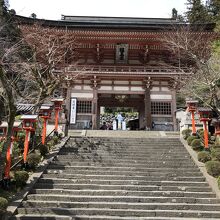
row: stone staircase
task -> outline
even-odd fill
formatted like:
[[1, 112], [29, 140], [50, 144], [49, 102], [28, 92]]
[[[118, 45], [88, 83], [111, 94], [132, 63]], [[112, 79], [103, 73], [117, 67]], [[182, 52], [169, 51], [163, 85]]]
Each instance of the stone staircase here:
[[55, 159], [44, 173], [26, 199], [18, 209], [17, 214], [10, 219], [21, 219], [30, 220], [35, 219], [64, 220], [68, 219], [77, 220], [127, 220], [158, 219], [162, 220], [169, 219], [220, 219], [220, 202], [216, 197], [200, 172], [191, 159], [190, 156], [181, 143], [178, 138], [125, 138], [111, 137], [93, 138], [83, 137], [79, 138], [75, 137], [70, 139], [68, 143], [61, 150]]

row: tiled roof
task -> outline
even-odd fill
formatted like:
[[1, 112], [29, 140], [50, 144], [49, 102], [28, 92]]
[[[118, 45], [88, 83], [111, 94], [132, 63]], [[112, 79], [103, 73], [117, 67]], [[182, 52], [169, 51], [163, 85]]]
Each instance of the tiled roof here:
[[[99, 29], [132, 29], [141, 30], [162, 31], [171, 29], [173, 30], [179, 25], [181, 26], [186, 24], [170, 18], [145, 18], [123, 17], [104, 17], [82, 16], [72, 16], [62, 15], [62, 20], [54, 20], [36, 19], [20, 16], [16, 16], [17, 21], [22, 24], [32, 24], [36, 22], [40, 22], [42, 26], [57, 27], [68, 29], [83, 29], [81, 28], [92, 29], [96, 28]], [[200, 26], [204, 30], [213, 30], [215, 24], [197, 24], [196, 27]]]
[[33, 111], [34, 107], [34, 105], [32, 104], [24, 104], [20, 103], [16, 105], [17, 109], [17, 112], [21, 112], [26, 113]]

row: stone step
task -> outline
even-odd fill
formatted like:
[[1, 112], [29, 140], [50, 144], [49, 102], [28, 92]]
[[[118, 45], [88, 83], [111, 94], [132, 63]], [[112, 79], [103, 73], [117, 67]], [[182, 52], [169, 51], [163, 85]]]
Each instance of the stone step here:
[[[112, 160], [110, 157], [108, 161], [103, 161], [102, 158], [97, 158], [91, 157], [89, 158], [85, 158], [81, 159], [81, 161], [73, 161], [71, 164], [74, 166], [78, 166], [93, 165], [102, 164], [108, 166], [113, 164], [113, 165], [118, 167], [123, 166], [134, 167], [142, 165], [142, 167], [155, 168], [155, 167], [160, 168], [160, 167], [169, 168], [175, 168], [177, 169], [181, 167], [182, 168], [194, 168], [195, 166], [192, 162], [192, 164], [182, 163], [178, 164], [178, 163], [167, 162], [167, 163], [160, 162], [160, 163], [145, 161], [147, 162], [142, 161], [134, 160], [123, 161], [119, 159], [120, 160]], [[57, 161], [65, 162], [70, 161], [67, 159], [62, 159]]]
[[74, 142], [94, 142], [98, 144], [99, 143], [105, 142], [122, 143], [133, 143], [131, 142], [137, 143], [135, 142], [142, 143], [161, 143], [161, 140], [163, 140], [163, 142], [167, 143], [171, 142], [178, 143], [180, 142], [178, 138], [166, 138], [168, 137], [160, 138], [128, 138], [130, 139], [122, 138], [118, 138], [110, 137], [112, 138], [96, 137], [90, 137], [88, 138], [70, 138], [69, 143]]
[[189, 195], [189, 197], [170, 197], [168, 193], [168, 195], [160, 196], [147, 196], [143, 197], [143, 196], [139, 197], [135, 196], [120, 196], [116, 195], [112, 196], [113, 195], [107, 196], [100, 196], [94, 195], [90, 196], [82, 195], [64, 195], [38, 194], [29, 194], [27, 197], [28, 200], [52, 201], [56, 201], [58, 202], [62, 201], [69, 202], [116, 202], [137, 203], [181, 203], [210, 204], [216, 204], [220, 202], [215, 196], [208, 197], [194, 197]]
[[211, 190], [209, 186], [204, 187], [192, 186], [166, 186], [146, 185], [107, 185], [87, 184], [67, 184], [63, 185], [57, 184], [44, 184], [42, 185], [37, 185], [36, 184], [35, 189], [48, 189], [46, 190], [52, 189], [63, 190], [61, 189], [78, 190], [83, 190], [83, 189], [87, 190], [91, 189], [92, 190], [121, 190], [140, 191], [156, 191], [154, 190], [163, 191], [177, 191], [182, 190], [180, 191], [195, 192], [211, 192]]
[[[70, 162], [64, 162], [52, 161], [48, 167], [51, 168], [51, 166], [54, 167], [58, 166], [65, 167], [71, 167], [71, 170], [101, 170], [105, 171], [109, 170], [120, 171], [132, 171], [134, 172], [139, 171], [154, 172], [159, 170], [157, 169], [159, 168], [153, 168], [143, 167], [142, 165], [135, 167], [121, 166], [123, 167], [108, 166], [102, 165], [102, 164], [98, 166], [75, 166]], [[158, 169], [162, 171], [163, 172], [172, 172], [176, 171], [181, 172], [200, 172], [198, 167], [195, 166], [194, 169], [190, 168], [181, 168], [181, 167], [177, 169], [175, 168], [164, 168], [164, 167]]]
[[96, 145], [93, 143], [75, 143], [67, 145], [63, 148], [62, 149], [75, 147], [84, 148], [84, 147], [89, 148], [96, 149], [101, 148], [105, 147], [103, 148], [121, 149], [135, 149], [133, 148], [142, 149], [157, 149], [166, 150], [170, 148], [177, 149], [181, 149], [182, 151], [181, 145], [182, 147], [182, 143], [178, 142], [179, 143], [123, 143], [125, 144], [117, 143], [109, 143], [105, 142], [98, 145]]
[[94, 190], [90, 189], [86, 190], [87, 189], [79, 190], [58, 189], [33, 189], [30, 193], [37, 194], [46, 194], [50, 193], [56, 195], [73, 195], [98, 196], [114, 196], [112, 195], [119, 196], [131, 196], [146, 197], [148, 196], [153, 197], [153, 196], [157, 197], [161, 196], [162, 198], [163, 196], [170, 197], [184, 197], [205, 198], [215, 198], [216, 196], [213, 192], [207, 191], [209, 192], [189, 192], [184, 190], [186, 189], [179, 187], [181, 188], [176, 191], [169, 191], [162, 188], [161, 190], [155, 191], [152, 190], [148, 191], [144, 191], [114, 190]]
[[[41, 219], [48, 220], [77, 220], [82, 219], [84, 218], [79, 217], [80, 216], [72, 217], [67, 215], [67, 216], [62, 215], [50, 214], [49, 215], [45, 214], [41, 215], [42, 214], [36, 214], [32, 213], [34, 214], [24, 214], [26, 215], [20, 214], [15, 215], [17, 216], [13, 216], [9, 219], [12, 220], [43, 220]], [[85, 217], [84, 220], [86, 220], [86, 219]], [[88, 216], [87, 219], [88, 220]]]
[[134, 151], [134, 148], [141, 149], [155, 149], [168, 150], [169, 148], [176, 149], [181, 149], [182, 151], [181, 145], [182, 147], [182, 143], [178, 142], [179, 143], [123, 143], [125, 144], [117, 143], [109, 143], [105, 142], [98, 145], [96, 145], [93, 143], [75, 143], [67, 145], [63, 148], [61, 149], [76, 147], [82, 148], [81, 149], [85, 147], [86, 148], [99, 149], [97, 148], [118, 149], [133, 149]]
[[[109, 156], [117, 158], [122, 158], [133, 159], [131, 158], [139, 159], [158, 160], [163, 160], [161, 159], [167, 160], [169, 159], [173, 161], [177, 161], [181, 159], [182, 160], [187, 161], [191, 161], [191, 160], [188, 156], [184, 156], [184, 154], [183, 153], [178, 155], [174, 153], [172, 155], [167, 153], [163, 153], [161, 152], [157, 154], [155, 152], [152, 156], [152, 152], [150, 153], [145, 154], [143, 153], [138, 154], [136, 153], [127, 153], [129, 154], [121, 153], [117, 153], [117, 156], [116, 153], [101, 153], [97, 151], [95, 152], [90, 152], [88, 153], [84, 152], [80, 152], [76, 154], [70, 153], [59, 153], [57, 157], [71, 158], [69, 157], [76, 158], [82, 156], [82, 155], [86, 157], [87, 156], [93, 155], [96, 156], [109, 157]], [[175, 157], [173, 156], [176, 155]]]
[[148, 151], [149, 152], [153, 152], [157, 153], [161, 152], [166, 153], [172, 153], [176, 151], [176, 150], [180, 150], [181, 151], [176, 153], [184, 152], [185, 154], [184, 148], [179, 146], [170, 146], [166, 148], [165, 148], [162, 146], [151, 146], [153, 147], [145, 146], [128, 146], [124, 147], [114, 146], [101, 146], [96, 148], [85, 146], [87, 147], [83, 147], [73, 146], [71, 147], [66, 147], [62, 148], [60, 152], [67, 152], [67, 151], [71, 153], [71, 152], [74, 153], [78, 151], [87, 152], [85, 151], [92, 150], [105, 150], [108, 152], [112, 152], [116, 151], [120, 153], [127, 152], [134, 152], [139, 153], [144, 152], [146, 155]]
[[49, 165], [46, 170], [29, 193], [18, 210], [18, 214], [13, 219], [20, 219], [29, 220], [33, 219], [82, 220], [137, 220], [158, 219], [162, 220], [189, 219], [220, 219], [220, 201], [212, 191], [199, 169], [194, 163], [183, 146], [177, 138], [160, 138], [137, 139], [133, 138], [129, 139], [124, 138], [122, 139], [118, 138], [71, 138], [69, 142], [63, 147], [55, 158]]
[[170, 186], [179, 187], [197, 187], [195, 188], [204, 187], [209, 187], [208, 183], [204, 182], [187, 182], [167, 181], [150, 181], [134, 183], [135, 182], [129, 184], [129, 182], [124, 182], [126, 183], [120, 182], [118, 183], [113, 181], [109, 182], [109, 181], [100, 182], [94, 183], [90, 181], [90, 183], [80, 183], [80, 181], [82, 182], [84, 181], [79, 180], [75, 183], [72, 181], [68, 183], [60, 183], [58, 184], [50, 182], [52, 183], [48, 183], [40, 182], [38, 181], [35, 186], [36, 187], [38, 187], [43, 188], [43, 187], [47, 188], [51, 188], [51, 186], [55, 188], [64, 187], [62, 188], [75, 187], [85, 187], [89, 186], [94, 187], [119, 187], [138, 187], [157, 186], [165, 186], [172, 187]]
[[196, 210], [201, 211], [199, 210], [206, 211], [220, 211], [220, 204], [193, 204], [195, 203], [189, 204], [181, 203], [177, 204], [171, 203], [134, 203], [112, 202], [101, 202], [103, 203], [97, 202], [61, 202], [57, 203], [56, 201], [50, 201], [28, 200], [30, 201], [25, 201], [22, 206], [24, 208], [32, 208], [36, 207], [41, 208], [56, 208], [54, 207], [60, 208], [58, 207], [65, 208], [87, 208], [116, 209], [128, 209], [149, 210]]
[[140, 217], [157, 217], [164, 217], [162, 216], [171, 217], [195, 217], [204, 218], [202, 217], [209, 218], [220, 218], [220, 211], [211, 211], [183, 210], [141, 210], [125, 209], [127, 210], [119, 209], [107, 209], [109, 208], [104, 209], [98, 208], [99, 209], [93, 208], [66, 208], [68, 209], [62, 208], [43, 208], [39, 209], [33, 208], [18, 208], [18, 213], [21, 214], [33, 214], [31, 213], [37, 214], [35, 213], [44, 214], [53, 214], [55, 213], [59, 215], [67, 215], [71, 216], [78, 215], [103, 215], [133, 217], [131, 216]]
[[61, 154], [56, 157], [57, 158], [61, 160], [62, 158], [65, 161], [72, 162], [68, 160], [70, 156], [72, 160], [83, 159], [83, 158], [87, 158], [87, 156], [91, 156], [95, 157], [100, 156], [103, 158], [108, 159], [110, 157], [116, 158], [120, 160], [121, 159], [123, 158], [124, 159], [136, 160], [137, 161], [138, 159], [142, 159], [150, 161], [166, 161], [177, 162], [177, 163], [181, 160], [183, 162], [187, 162], [192, 163], [191, 159], [182, 155], [181, 157], [177, 157], [173, 158], [172, 156], [163, 156], [165, 155], [153, 157], [151, 156], [143, 156], [142, 154], [142, 158], [138, 157], [135, 157], [135, 155], [132, 157], [119, 156], [115, 157], [111, 155], [104, 155], [89, 153], [91, 154], [80, 154], [76, 155], [72, 154], [66, 155], [65, 156]]
[[96, 175], [117, 175], [122, 176], [126, 175], [131, 176], [141, 176], [145, 177], [152, 176], [156, 176], [158, 175], [162, 177], [163, 176], [173, 176], [171, 177], [183, 176], [188, 177], [186, 176], [201, 177], [202, 175], [202, 174], [198, 172], [182, 172], [178, 171], [172, 172], [164, 172], [159, 169], [154, 171], [148, 172], [144, 172], [136, 170], [135, 172], [131, 171], [113, 171], [105, 170], [107, 171], [93, 170], [73, 170], [72, 171], [71, 166], [66, 166], [61, 168], [60, 166], [50, 166], [45, 173], [50, 174], [60, 174], [58, 173], [65, 174], [72, 174], [77, 175], [75, 174]]
[[[43, 184], [56, 184], [60, 185], [67, 184], [94, 184], [117, 185], [145, 185], [149, 184], [162, 185], [162, 187], [164, 183], [166, 185], [183, 186], [187, 186], [188, 184], [188, 182], [184, 181], [175, 181], [177, 180], [172, 181], [168, 180], [157, 181], [151, 180], [153, 181], [148, 180], [144, 181], [134, 180], [110, 180], [90, 179], [77, 179], [51, 178], [42, 178], [38, 180], [37, 185], [38, 183]], [[198, 182], [195, 180], [196, 181], [189, 181], [190, 186], [194, 185], [196, 186]], [[201, 184], [207, 184], [205, 181], [203, 182], [199, 182]]]
[[[129, 139], [127, 139], [123, 137], [122, 138], [120, 137], [112, 137], [114, 136], [108, 137], [99, 137], [92, 136], [88, 137], [76, 137], [72, 138], [71, 136], [70, 141], [89, 141], [87, 140], [92, 141], [90, 140], [97, 141], [103, 140], [110, 141], [121, 141], [119, 142], [128, 141], [126, 140], [131, 141], [153, 141], [151, 140], [159, 141], [161, 139], [169, 141], [178, 141], [178, 138], [168, 137], [168, 136], [153, 138], [147, 137], [146, 139], [145, 137], [143, 138], [129, 137]], [[129, 131], [128, 135], [128, 137], [130, 133]], [[138, 131], [137, 134], [139, 133]]]
[[70, 159], [70, 158], [75, 160], [78, 159], [89, 157], [100, 157], [105, 160], [109, 158], [110, 157], [113, 159], [121, 160], [126, 161], [130, 160], [135, 161], [133, 160], [148, 161], [168, 161], [177, 163], [181, 161], [183, 163], [192, 163], [191, 159], [189, 158], [184, 158], [184, 156], [180, 157], [173, 158], [172, 156], [163, 156], [165, 155], [159, 156], [154, 157], [146, 155], [137, 156], [135, 155], [131, 156], [127, 156], [122, 154], [121, 155], [119, 154], [116, 156], [110, 154], [104, 155], [105, 154], [92, 153], [94, 152], [90, 153], [84, 154], [86, 153], [80, 154], [60, 154], [56, 157], [59, 158]]
[[[106, 163], [101, 163], [92, 161], [92, 162], [87, 161], [87, 162], [83, 161], [81, 162], [77, 161], [71, 162], [68, 160], [62, 160], [56, 159], [50, 163], [49, 167], [52, 166], [56, 166], [60, 165], [61, 167], [70, 166], [73, 168], [71, 169], [76, 169], [82, 167], [90, 169], [111, 169], [118, 170], [126, 168], [129, 170], [137, 170], [135, 169], [142, 170], [158, 170], [158, 168], [154, 167], [149, 167], [145, 166], [145, 163], [140, 163], [137, 161], [134, 163], [112, 163], [109, 161], [104, 162]], [[193, 167], [180, 167], [176, 168], [168, 167], [160, 167], [159, 169], [163, 171], [168, 171], [170, 170], [171, 172], [175, 170], [186, 171], [200, 172], [199, 168], [195, 166]]]
[[[46, 215], [27, 214], [27, 215], [18, 214], [18, 215], [12, 217], [10, 220], [40, 220], [44, 219], [51, 220], [183, 220], [183, 218], [182, 217], [178, 218], [177, 216], [177, 218], [171, 217], [173, 218], [167, 217], [130, 217], [116, 216], [112, 216], [94, 215], [88, 215], [90, 216], [84, 215], [75, 215], [74, 217], [70, 216], [59, 215], [59, 216], [54, 214]], [[202, 219], [200, 218], [190, 218], [184, 217], [184, 220], [197, 220]], [[202, 218], [204, 220], [210, 220], [210, 218]], [[215, 218], [216, 220], [219, 218]]]
[[51, 179], [51, 178], [55, 179], [59, 178], [64, 179], [84, 179], [95, 180], [99, 179], [100, 180], [110, 180], [108, 181], [115, 180], [130, 180], [135, 182], [136, 181], [163, 181], [167, 180], [172, 181], [194, 181], [198, 182], [201, 181], [205, 181], [205, 178], [203, 177], [191, 177], [193, 176], [187, 177], [182, 177], [162, 176], [163, 177], [157, 176], [133, 176], [133, 177], [118, 175], [94, 175], [70, 174], [64, 174], [58, 173], [60, 174], [43, 174], [42, 177]]

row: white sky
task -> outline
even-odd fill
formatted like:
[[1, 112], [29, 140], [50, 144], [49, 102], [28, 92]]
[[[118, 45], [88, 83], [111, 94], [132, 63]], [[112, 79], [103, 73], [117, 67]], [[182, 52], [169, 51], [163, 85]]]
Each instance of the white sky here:
[[176, 8], [179, 13], [184, 13], [186, 6], [186, 0], [9, 0], [10, 8], [15, 10], [17, 14], [29, 17], [32, 13], [36, 14], [38, 18], [57, 20], [61, 20], [61, 14], [65, 15], [86, 16], [101, 16], [124, 17], [145, 17], [152, 18], [156, 17], [167, 18], [171, 17], [172, 12], [172, 8]]

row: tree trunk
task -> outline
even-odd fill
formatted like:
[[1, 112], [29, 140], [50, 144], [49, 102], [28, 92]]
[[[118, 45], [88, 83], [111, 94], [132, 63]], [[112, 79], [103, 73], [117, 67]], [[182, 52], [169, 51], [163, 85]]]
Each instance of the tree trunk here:
[[0, 158], [0, 177], [1, 177], [4, 171], [4, 167], [6, 158], [7, 149], [9, 145], [11, 140], [11, 136], [13, 135], [13, 127], [15, 119], [16, 113], [16, 107], [14, 101], [13, 93], [12, 91], [12, 87], [10, 86], [10, 82], [1, 66], [0, 69], [0, 80], [6, 94], [7, 105], [8, 115], [8, 127], [7, 132], [6, 139], [3, 146], [2, 152]]

